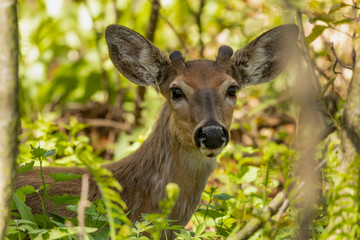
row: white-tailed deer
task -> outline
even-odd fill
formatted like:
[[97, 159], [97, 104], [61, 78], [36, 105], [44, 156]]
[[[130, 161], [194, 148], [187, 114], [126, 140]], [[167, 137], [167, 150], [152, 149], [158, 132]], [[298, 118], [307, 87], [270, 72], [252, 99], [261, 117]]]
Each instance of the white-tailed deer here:
[[[168, 218], [177, 220], [176, 224], [185, 225], [197, 207], [209, 175], [213, 172], [216, 166], [216, 157], [229, 142], [229, 129], [236, 100], [236, 92], [246, 85], [254, 85], [268, 82], [276, 77], [285, 67], [289, 61], [291, 53], [297, 42], [298, 30], [296, 25], [291, 24], [277, 27], [263, 34], [233, 54], [233, 50], [227, 46], [220, 47], [215, 61], [205, 60], [186, 61], [179, 51], [172, 52], [169, 57], [139, 34], [123, 26], [113, 25], [107, 27], [105, 34], [111, 60], [119, 71], [128, 79], [138, 85], [153, 86], [166, 100], [153, 132], [137, 151], [122, 160], [105, 165], [124, 188], [120, 195], [131, 211], [129, 217], [133, 223], [141, 218], [141, 213], [151, 213], [160, 211], [158, 204], [165, 196], [165, 186], [171, 182], [178, 184], [180, 193], [177, 203]], [[59, 194], [80, 195], [81, 183], [79, 179], [74, 181], [57, 183], [50, 190], [49, 195]], [[39, 187], [41, 183], [40, 177], [32, 171], [17, 176], [17, 187], [29, 184]], [[50, 172], [72, 172], [81, 174], [88, 171], [83, 168], [48, 167], [44, 169], [45, 175]], [[41, 212], [41, 206], [38, 196], [34, 194], [27, 197], [27, 203], [34, 212]], [[91, 181], [90, 186], [89, 201], [102, 197], [95, 182]], [[58, 211], [59, 215], [67, 216], [71, 213], [64, 208]], [[48, 212], [52, 212], [55, 206], [48, 203]], [[51, 183], [52, 179], [46, 178], [47, 183]]]

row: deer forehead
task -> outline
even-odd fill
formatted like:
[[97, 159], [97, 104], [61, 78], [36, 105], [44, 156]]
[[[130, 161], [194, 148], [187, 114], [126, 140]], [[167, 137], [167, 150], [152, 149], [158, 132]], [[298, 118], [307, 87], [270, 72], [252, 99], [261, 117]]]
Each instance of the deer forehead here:
[[170, 88], [173, 87], [178, 87], [185, 91], [191, 92], [193, 93], [199, 90], [204, 89], [212, 89], [217, 91], [221, 91], [225, 88], [227, 89], [231, 85], [237, 85], [237, 82], [230, 76], [226, 74], [226, 69], [222, 69], [217, 65], [215, 61], [205, 60], [197, 60], [193, 61], [186, 61], [186, 68], [182, 72], [178, 74], [170, 84]]

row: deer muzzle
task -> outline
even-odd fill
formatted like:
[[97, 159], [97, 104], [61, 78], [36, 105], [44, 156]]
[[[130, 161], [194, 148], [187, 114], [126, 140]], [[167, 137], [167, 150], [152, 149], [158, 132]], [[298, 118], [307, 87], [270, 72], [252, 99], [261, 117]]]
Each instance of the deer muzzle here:
[[213, 157], [219, 154], [221, 151], [227, 144], [229, 140], [229, 133], [226, 128], [218, 123], [213, 121], [209, 121], [202, 126], [197, 128], [194, 135], [194, 139], [196, 144], [200, 149], [201, 152], [205, 155], [209, 157]]

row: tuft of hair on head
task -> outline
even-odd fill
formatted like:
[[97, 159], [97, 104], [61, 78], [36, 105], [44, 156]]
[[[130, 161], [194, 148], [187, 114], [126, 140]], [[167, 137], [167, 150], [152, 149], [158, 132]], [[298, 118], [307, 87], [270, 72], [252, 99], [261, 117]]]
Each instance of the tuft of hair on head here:
[[224, 45], [219, 48], [217, 57], [216, 58], [216, 64], [221, 67], [225, 69], [227, 66], [233, 54], [233, 49], [231, 47]]
[[185, 59], [182, 54], [179, 50], [175, 50], [169, 55], [170, 61], [171, 59], [172, 64], [177, 72], [181, 72], [182, 71], [186, 68]]

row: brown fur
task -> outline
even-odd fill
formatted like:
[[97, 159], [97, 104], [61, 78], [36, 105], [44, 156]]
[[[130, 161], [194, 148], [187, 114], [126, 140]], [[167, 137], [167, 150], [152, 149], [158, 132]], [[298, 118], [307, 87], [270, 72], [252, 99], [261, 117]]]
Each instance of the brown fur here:
[[[235, 52], [233, 56], [230, 47], [224, 47], [219, 50], [219, 55], [216, 61], [200, 60], [185, 62], [181, 54], [177, 52], [172, 55], [172, 62], [152, 44], [136, 32], [118, 25], [110, 25], [106, 31], [106, 40], [108, 44], [110, 57], [117, 69], [131, 81], [137, 84], [153, 86], [167, 99], [153, 132], [137, 151], [122, 160], [105, 165], [112, 172], [123, 188], [121, 196], [131, 211], [129, 217], [133, 223], [141, 218], [141, 213], [152, 213], [160, 211], [158, 202], [165, 197], [165, 186], [172, 181], [180, 186], [180, 193], [178, 201], [169, 216], [171, 220], [176, 220], [175, 224], [185, 225], [189, 220], [199, 202], [207, 180], [216, 167], [216, 155], [220, 152], [224, 145], [215, 150], [196, 144], [194, 132], [210, 123], [214, 123], [217, 128], [229, 129], [236, 98], [227, 94], [229, 87], [236, 86], [240, 88], [247, 84], [256, 84], [269, 81], [277, 76], [284, 68], [289, 59], [284, 57], [290, 48], [281, 48], [279, 44], [291, 40], [287, 45], [294, 46], [298, 28], [294, 25], [284, 25], [269, 31], [253, 41], [246, 47]], [[50, 191], [49, 195], [60, 194], [79, 195], [81, 187], [80, 179], [68, 182], [56, 183]], [[31, 171], [17, 176], [17, 187], [30, 184], [38, 188], [41, 184], [41, 179]], [[82, 174], [88, 171], [83, 168], [64, 168], [48, 167], [44, 169], [45, 174], [52, 172], [70, 172]], [[27, 196], [26, 202], [32, 208], [33, 212], [41, 213], [41, 203], [36, 195]], [[90, 180], [89, 200], [93, 201], [101, 195], [94, 181]], [[179, 88], [184, 96], [177, 99], [172, 98], [171, 93], [172, 88]], [[57, 213], [63, 216], [68, 216], [72, 214], [62, 208]], [[54, 205], [48, 204], [48, 212], [54, 211]], [[52, 179], [46, 176], [46, 182], [51, 183]]]

